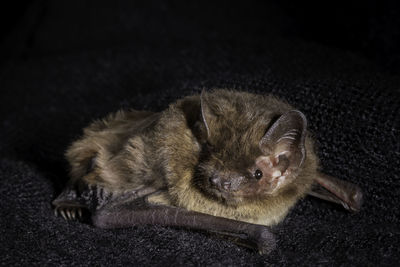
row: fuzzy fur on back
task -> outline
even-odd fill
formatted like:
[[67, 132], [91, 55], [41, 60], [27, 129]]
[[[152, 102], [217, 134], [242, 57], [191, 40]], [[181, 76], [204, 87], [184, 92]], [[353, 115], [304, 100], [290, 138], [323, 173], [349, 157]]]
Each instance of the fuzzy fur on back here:
[[[148, 186], [161, 189], [167, 187], [160, 201], [165, 204], [171, 204], [191, 210], [248, 222], [266, 225], [273, 225], [281, 221], [293, 205], [309, 190], [317, 171], [318, 163], [310, 137], [306, 137], [306, 159], [296, 180], [276, 195], [261, 199], [254, 199], [242, 202], [234, 206], [218, 201], [204, 194], [196, 182], [195, 170], [199, 163], [202, 146], [201, 141], [205, 131], [204, 127], [201, 123], [200, 96], [196, 95], [184, 98], [170, 105], [168, 109], [160, 113], [137, 111], [117, 112], [100, 121], [95, 122], [85, 129], [83, 137], [71, 145], [66, 154], [71, 166], [71, 183], [81, 182], [98, 185], [109, 191], [118, 193]], [[263, 96], [242, 92], [223, 90], [216, 90], [205, 95], [206, 100], [215, 117], [209, 121], [210, 141], [218, 148], [214, 156], [219, 158], [225, 167], [237, 170], [240, 164], [255, 157], [258, 143], [267, 128], [276, 117], [292, 109], [291, 106], [271, 96]]]

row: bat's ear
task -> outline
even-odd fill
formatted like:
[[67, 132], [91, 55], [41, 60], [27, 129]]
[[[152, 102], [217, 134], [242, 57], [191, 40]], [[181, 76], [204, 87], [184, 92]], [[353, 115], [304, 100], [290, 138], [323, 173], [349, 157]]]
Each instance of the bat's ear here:
[[215, 116], [212, 112], [209, 106], [207, 96], [205, 90], [203, 89], [200, 96], [201, 115], [201, 119], [206, 130], [207, 138], [209, 138], [211, 134], [210, 131], [210, 127], [209, 127], [211, 119]]
[[262, 138], [259, 145], [264, 155], [257, 159], [257, 164], [267, 175], [269, 182], [272, 186], [271, 191], [273, 192], [296, 177], [292, 175], [298, 172], [306, 157], [305, 144], [307, 121], [303, 113], [297, 110], [292, 110], [282, 115], [275, 121]]
[[290, 164], [294, 167], [300, 167], [305, 159], [305, 141], [307, 122], [305, 115], [301, 112], [297, 110], [292, 110], [280, 116], [268, 130], [261, 140], [259, 144], [262, 151], [267, 154], [272, 155], [277, 158], [282, 155], [286, 156], [290, 160]]

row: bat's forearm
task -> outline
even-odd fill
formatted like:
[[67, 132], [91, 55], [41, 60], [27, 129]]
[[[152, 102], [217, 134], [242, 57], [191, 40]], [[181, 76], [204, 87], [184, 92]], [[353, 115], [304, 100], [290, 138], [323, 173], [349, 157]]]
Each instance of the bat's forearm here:
[[132, 209], [127, 207], [123, 207], [115, 209], [105, 209], [97, 211], [92, 218], [94, 225], [103, 228], [118, 228], [148, 224], [152, 225], [175, 226], [195, 229], [207, 231], [224, 235], [240, 239], [253, 246], [258, 249], [260, 253], [265, 254], [273, 250], [275, 246], [275, 239], [269, 228], [265, 226], [252, 224], [214, 216], [186, 210], [181, 208], [165, 206], [148, 206], [144, 209]]

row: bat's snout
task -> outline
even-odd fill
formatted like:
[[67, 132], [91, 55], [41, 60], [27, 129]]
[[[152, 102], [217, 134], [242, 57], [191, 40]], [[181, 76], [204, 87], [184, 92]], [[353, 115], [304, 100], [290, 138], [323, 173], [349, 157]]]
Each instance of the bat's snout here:
[[243, 177], [239, 175], [228, 173], [224, 173], [222, 174], [215, 174], [210, 177], [209, 180], [210, 185], [222, 191], [236, 191], [244, 177]]

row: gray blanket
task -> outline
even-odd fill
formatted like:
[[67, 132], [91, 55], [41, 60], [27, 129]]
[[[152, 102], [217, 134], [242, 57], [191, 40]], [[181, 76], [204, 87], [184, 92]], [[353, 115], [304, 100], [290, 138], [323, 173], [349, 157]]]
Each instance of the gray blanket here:
[[[203, 3], [129, 1], [125, 2], [33, 1], [28, 5], [1, 48], [0, 85], [0, 265], [135, 265], [163, 265], [168, 264], [189, 265], [316, 265], [388, 265], [400, 262], [400, 210], [398, 206], [400, 191], [400, 108], [399, 75], [382, 71], [362, 55], [298, 37], [280, 8], [272, 4], [261, 3], [245, 4], [222, 2], [213, 7]], [[262, 93], [272, 93], [288, 101], [307, 115], [310, 129], [315, 137], [324, 172], [360, 185], [365, 195], [365, 204], [359, 213], [352, 215], [339, 206], [309, 197], [300, 201], [281, 224], [274, 229], [279, 245], [271, 255], [262, 256], [253, 251], [198, 231], [156, 226], [144, 226], [113, 230], [96, 229], [87, 223], [69, 222], [54, 216], [51, 203], [68, 179], [68, 167], [62, 155], [69, 143], [79, 137], [82, 128], [91, 121], [121, 108], [130, 108], [160, 111], [173, 101], [185, 95], [199, 92], [203, 89], [226, 88]]]

